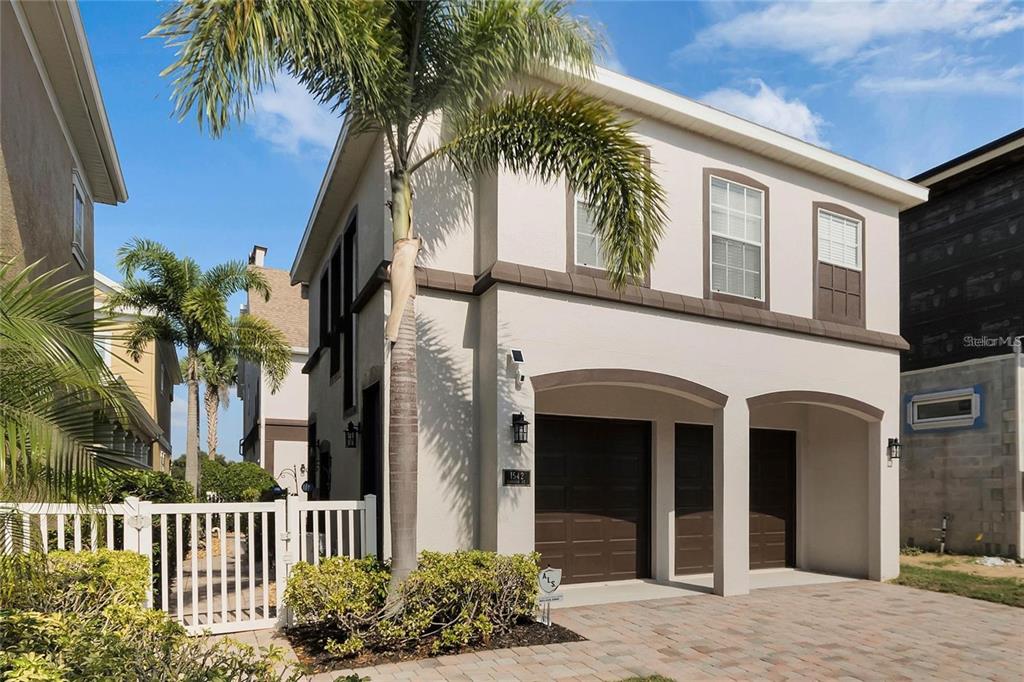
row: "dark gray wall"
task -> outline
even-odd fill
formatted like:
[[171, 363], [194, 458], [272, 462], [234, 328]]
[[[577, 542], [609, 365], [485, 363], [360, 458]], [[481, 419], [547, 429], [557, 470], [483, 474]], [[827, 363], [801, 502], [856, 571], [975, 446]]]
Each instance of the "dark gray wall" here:
[[[900, 214], [901, 283], [901, 332], [912, 348], [903, 355], [902, 369], [906, 371], [1012, 352], [1012, 348], [1000, 339], [1024, 334], [1024, 150], [1019, 150], [932, 187], [929, 202]], [[986, 337], [997, 340], [989, 345], [972, 345], [965, 337]]]

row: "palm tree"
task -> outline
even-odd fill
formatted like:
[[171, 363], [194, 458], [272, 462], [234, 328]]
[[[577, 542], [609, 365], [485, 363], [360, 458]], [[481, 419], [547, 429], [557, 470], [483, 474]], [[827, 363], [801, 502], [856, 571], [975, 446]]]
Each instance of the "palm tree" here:
[[265, 277], [241, 261], [232, 261], [215, 266], [205, 271], [191, 258], [180, 258], [161, 244], [136, 237], [118, 250], [118, 266], [124, 276], [122, 289], [112, 294], [106, 303], [110, 309], [127, 308], [138, 312], [138, 317], [132, 324], [125, 343], [129, 353], [138, 360], [149, 341], [166, 340], [185, 350], [184, 371], [188, 392], [186, 442], [186, 479], [197, 491], [199, 480], [199, 402], [200, 358], [204, 352], [232, 349], [241, 357], [266, 364], [272, 390], [276, 390], [286, 373], [290, 351], [282, 333], [264, 320], [244, 314], [234, 319], [228, 314], [227, 300], [232, 294], [249, 290], [269, 300], [270, 290]]
[[212, 454], [218, 452], [218, 422], [219, 410], [222, 403], [227, 407], [230, 397], [230, 389], [236, 384], [237, 360], [236, 356], [229, 354], [225, 355], [208, 351], [201, 356], [200, 363], [199, 377], [204, 386], [204, 403], [207, 419], [207, 452]]
[[[318, 0], [247, 0], [233, 3], [185, 0], [168, 12], [152, 33], [177, 49], [176, 60], [164, 73], [173, 75], [177, 112], [183, 117], [191, 110], [216, 137], [251, 108], [254, 94], [283, 71], [303, 84], [317, 100], [344, 112], [350, 132], [379, 134], [389, 153], [393, 250], [391, 273], [393, 303], [385, 334], [391, 348], [389, 451], [393, 586], [416, 566], [416, 492], [418, 435], [415, 314], [411, 297], [414, 265], [420, 246], [412, 221], [413, 181], [418, 170], [433, 162], [448, 161], [469, 180], [500, 167], [550, 181], [564, 175], [571, 189], [588, 201], [613, 285], [620, 286], [640, 276], [653, 259], [664, 221], [664, 196], [647, 163], [646, 150], [613, 108], [571, 89], [534, 89], [521, 77], [558, 69], [580, 77], [590, 73], [601, 40], [583, 19], [572, 16], [563, 0], [408, 0], [325, 2]], [[420, 134], [429, 121], [444, 120], [445, 139], [432, 148], [420, 143]]]

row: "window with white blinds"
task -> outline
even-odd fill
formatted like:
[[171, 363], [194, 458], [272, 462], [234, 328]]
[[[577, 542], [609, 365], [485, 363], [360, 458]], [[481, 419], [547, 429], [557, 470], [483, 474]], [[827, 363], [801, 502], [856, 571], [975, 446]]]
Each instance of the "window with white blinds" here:
[[763, 271], [764, 193], [759, 190], [713, 176], [710, 178], [711, 290], [758, 300], [763, 300]]
[[605, 263], [601, 253], [599, 239], [595, 232], [589, 204], [583, 200], [577, 197], [575, 201], [575, 265], [604, 269]]
[[851, 269], [860, 270], [862, 266], [862, 226], [861, 221], [828, 211], [824, 209], [819, 209], [818, 218], [818, 257], [820, 261]]

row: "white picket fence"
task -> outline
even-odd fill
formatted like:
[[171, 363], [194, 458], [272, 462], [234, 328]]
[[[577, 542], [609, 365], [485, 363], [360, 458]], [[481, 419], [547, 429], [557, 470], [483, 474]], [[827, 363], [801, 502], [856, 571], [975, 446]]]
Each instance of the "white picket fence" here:
[[148, 557], [152, 576], [146, 605], [165, 610], [194, 634], [235, 632], [275, 627], [288, 619], [282, 601], [291, 566], [300, 561], [317, 564], [322, 558], [336, 556], [361, 557], [377, 553], [375, 496], [369, 495], [362, 501], [307, 501], [293, 497], [272, 502], [174, 504], [152, 503], [128, 497], [123, 504], [89, 507], [70, 504], [0, 504], [7, 521], [21, 524], [20, 532], [5, 524], [0, 539], [0, 551], [9, 552], [69, 550], [74, 552], [104, 548], [134, 551]]

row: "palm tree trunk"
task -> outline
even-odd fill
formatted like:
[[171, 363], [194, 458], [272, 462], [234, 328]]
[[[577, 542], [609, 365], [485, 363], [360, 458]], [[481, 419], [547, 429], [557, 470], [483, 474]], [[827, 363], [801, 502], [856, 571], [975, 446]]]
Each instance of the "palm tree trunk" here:
[[187, 360], [187, 375], [186, 380], [188, 391], [186, 440], [186, 481], [192, 485], [194, 491], [198, 496], [199, 488], [199, 461], [198, 457], [199, 445], [199, 427], [198, 423], [199, 409], [199, 387], [197, 361], [196, 354], [190, 350]]
[[[392, 561], [391, 594], [417, 565], [417, 536], [418, 400], [416, 351], [417, 339], [414, 300], [411, 296], [401, 309], [395, 306], [403, 304], [395, 296], [395, 281], [414, 281], [413, 270], [418, 243], [412, 238], [411, 191], [408, 175], [394, 172], [391, 178], [392, 200], [391, 208], [395, 247], [392, 262], [392, 279], [392, 315], [401, 314], [401, 325], [392, 339], [390, 385], [389, 424], [389, 488]], [[408, 249], [410, 240], [415, 245], [412, 258], [397, 258], [400, 247]]]
[[204, 402], [207, 420], [207, 456], [212, 458], [218, 450], [218, 420], [220, 391], [218, 387], [207, 383], [205, 387]]

